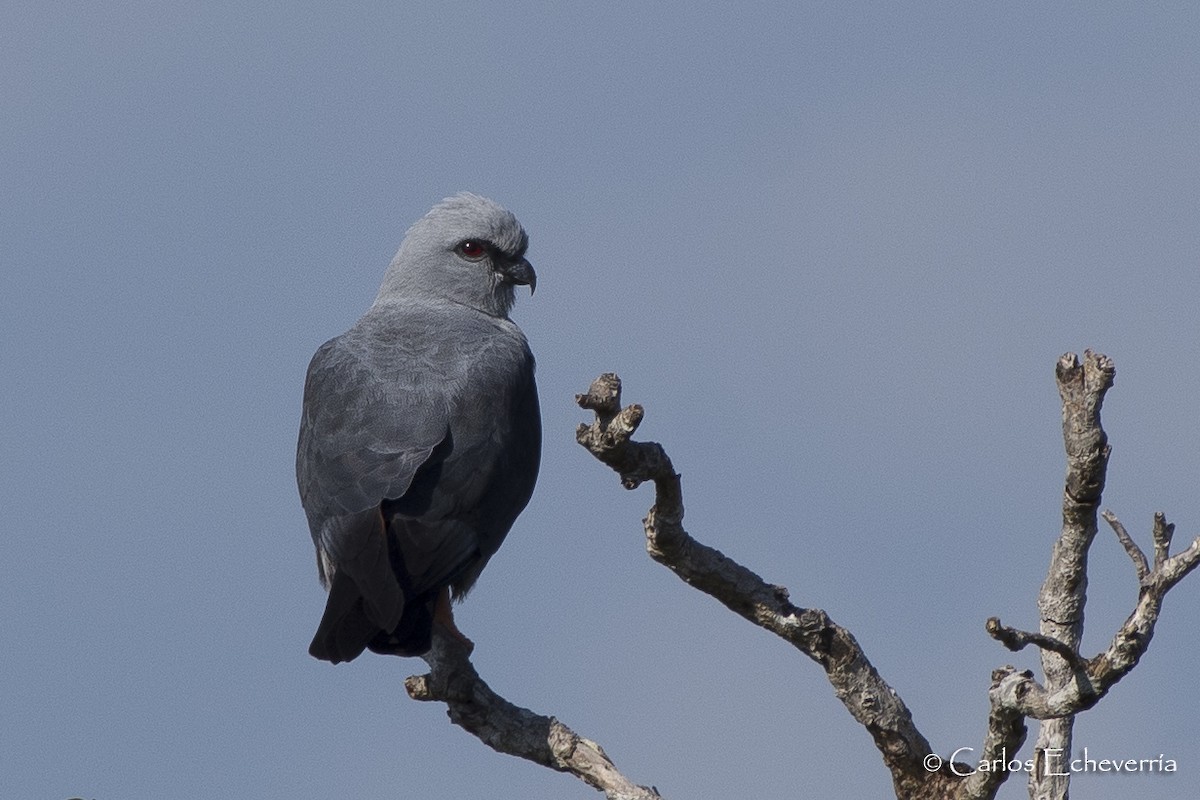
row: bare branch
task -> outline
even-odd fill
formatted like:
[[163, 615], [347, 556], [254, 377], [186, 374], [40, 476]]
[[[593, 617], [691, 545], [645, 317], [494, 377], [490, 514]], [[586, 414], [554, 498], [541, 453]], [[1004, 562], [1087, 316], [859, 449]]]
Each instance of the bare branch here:
[[[989, 689], [989, 718], [980, 761], [1007, 763], [1019, 751], [1025, 740], [1027, 733], [1024, 716], [1014, 709], [1013, 705], [1006, 701], [1006, 692], [1023, 693], [1028, 682], [1032, 681], [1032, 674], [1027, 672], [1017, 673], [1014, 667], [1007, 666], [992, 672], [992, 683]], [[976, 770], [963, 781], [956, 796], [957, 800], [992, 800], [1007, 777], [1008, 770]]]
[[1140, 583], [1144, 580], [1149, 571], [1149, 567], [1145, 554], [1132, 539], [1123, 525], [1111, 511], [1105, 510], [1102, 515], [1112, 528], [1120, 542], [1133, 562], [1136, 574]]
[[913, 722], [911, 713], [895, 691], [879, 675], [849, 631], [835, 624], [823, 610], [798, 608], [789, 602], [787, 589], [772, 585], [722, 553], [695, 540], [682, 527], [684, 512], [680, 479], [660, 444], [634, 442], [630, 439], [643, 415], [638, 405], [620, 410], [620, 380], [615, 374], [600, 375], [586, 394], [576, 396], [579, 406], [596, 411], [596, 421], [577, 428], [577, 441], [602, 462], [617, 471], [624, 486], [631, 488], [649, 479], [655, 486], [655, 503], [643, 522], [649, 555], [693, 587], [707, 593], [744, 618], [784, 639], [823, 667], [836, 694], [854, 718], [868, 730], [892, 775], [898, 798], [947, 798], [955, 796], [962, 779], [950, 772], [948, 764], [941, 771], [929, 772], [923, 760], [932, 750]]
[[[987, 632], [1011, 650], [1019, 650], [1031, 644], [1057, 655], [1070, 665], [1072, 679], [1058, 686], [1037, 684], [1030, 673], [1014, 673], [1006, 676], [998, 694], [994, 685], [993, 700], [999, 697], [1007, 708], [1022, 715], [1042, 720], [1068, 718], [1095, 705], [1116, 683], [1134, 668], [1150, 644], [1166, 593], [1200, 564], [1200, 537], [1183, 552], [1166, 558], [1142, 577], [1138, 601], [1134, 610], [1115, 635], [1107, 650], [1090, 659], [1083, 659], [1063, 643], [1047, 636], [1009, 628], [993, 617], [987, 621]], [[1165, 530], [1169, 527], [1159, 513], [1155, 519], [1156, 530]], [[1105, 517], [1115, 527], [1121, 525], [1111, 513], [1106, 512]], [[1120, 535], [1129, 538], [1122, 526]]]
[[1200, 564], [1200, 538], [1198, 536], [1186, 550], [1166, 560], [1163, 564], [1161, 570], [1156, 570], [1159, 579], [1163, 584], [1163, 593], [1175, 585]]
[[1155, 559], [1155, 569], [1159, 570], [1168, 559], [1170, 546], [1176, 526], [1167, 523], [1163, 514], [1160, 512], [1155, 514], [1152, 536], [1154, 545]]
[[1098, 692], [1104, 694], [1136, 665], [1149, 646], [1166, 593], [1200, 564], [1200, 538], [1196, 539], [1187, 549], [1172, 557], [1168, 552], [1174, 525], [1168, 524], [1163, 514], [1157, 513], [1154, 518], [1155, 566], [1149, 573], [1140, 577], [1141, 589], [1136, 607], [1114, 637], [1107, 650], [1088, 661], [1088, 672]]
[[[1144, 576], [1135, 609], [1114, 636], [1108, 648], [1097, 656], [1083, 661], [1076, 652], [1069, 655], [1063, 651], [1063, 644], [1040, 635], [1009, 629], [993, 618], [988, 621], [988, 632], [1011, 649], [1019, 649], [1032, 644], [1055, 653], [1071, 665], [1071, 680], [1059, 686], [1037, 684], [1029, 673], [1021, 673], [1015, 678], [1009, 676], [1009, 685], [1003, 688], [1003, 701], [1008, 708], [1025, 716], [1045, 720], [1070, 717], [1095, 705], [1122, 678], [1132, 670], [1149, 647], [1166, 593], [1200, 564], [1200, 537], [1185, 550], [1167, 558]], [[1156, 526], [1166, 526], [1160, 515], [1156, 515]]]
[[[1087, 582], [1087, 554], [1097, 530], [1097, 512], [1105, 482], [1110, 449], [1099, 416], [1105, 394], [1112, 385], [1116, 373], [1109, 358], [1087, 351], [1081, 365], [1072, 353], [1061, 357], [1056, 372], [1063, 408], [1063, 432], [1067, 461], [1060, 537], [1054, 545], [1050, 567], [1039, 596], [1040, 626], [1038, 635], [1004, 627], [997, 618], [988, 619], [987, 632], [1014, 651], [1033, 643], [1040, 649], [1045, 681], [1043, 687], [1026, 674], [1011, 672], [992, 693], [993, 707], [998, 700], [1012, 712], [1042, 720], [1035, 748], [1035, 760], [1043, 764], [1046, 751], [1070, 752], [1074, 715], [1095, 705], [1136, 664], [1149, 646], [1166, 592], [1200, 564], [1200, 538], [1178, 556], [1169, 556], [1174, 527], [1156, 513], [1153, 527], [1154, 567], [1112, 511], [1103, 514], [1132, 561], [1141, 587], [1136, 607], [1114, 637], [1106, 651], [1087, 661], [1078, 655], [1083, 629]], [[1028, 777], [1031, 798], [1066, 798], [1070, 776], [1037, 768]]]
[[555, 770], [572, 774], [603, 793], [608, 800], [650, 800], [661, 797], [655, 789], [636, 785], [622, 775], [597, 743], [579, 736], [553, 717], [542, 716], [513, 704], [496, 694], [479, 676], [470, 661], [468, 649], [435, 625], [432, 650], [423, 657], [432, 670], [429, 674], [409, 677], [405, 682], [407, 693], [414, 700], [446, 702], [451, 722], [466, 730], [497, 751], [529, 760]]
[[[1062, 531], [1054, 546], [1048, 573], [1039, 594], [1040, 634], [1059, 641], [1077, 654], [1083, 631], [1087, 578], [1087, 553], [1097, 530], [1096, 512], [1103, 492], [1110, 449], [1099, 418], [1105, 393], [1113, 384], [1116, 371], [1110, 359], [1087, 350], [1082, 365], [1073, 353], [1063, 355], [1056, 366], [1056, 377], [1062, 402], [1063, 434], [1067, 463], [1062, 512]], [[1040, 650], [1046, 690], [1052, 698], [1069, 691], [1080, 674], [1071, 661], [1051, 650]], [[1057, 716], [1041, 723], [1035, 747], [1035, 759], [1048, 750], [1070, 753], [1074, 718]], [[1066, 798], [1070, 777], [1036, 769], [1029, 776], [1030, 797]], [[1093, 689], [1085, 685], [1078, 687], [1079, 700], [1095, 702]], [[1047, 703], [1046, 711], [1057, 707], [1057, 703]]]
[[1076, 670], [1086, 669], [1086, 662], [1073, 650], [1063, 642], [1042, 634], [1023, 631], [1003, 625], [997, 617], [991, 617], [986, 622], [985, 629], [991, 636], [1013, 652], [1019, 651], [1030, 645], [1056, 653], [1069, 663]]
[[[1047, 769], [1046, 751], [1070, 752], [1074, 715], [1095, 705], [1137, 662], [1148, 647], [1166, 592], [1200, 565], [1200, 538], [1174, 557], [1169, 552], [1174, 529], [1160, 513], [1154, 517], [1154, 566], [1111, 511], [1103, 514], [1132, 561], [1141, 586], [1137, 606], [1104, 652], [1089, 660], [1079, 654], [1087, 586], [1087, 554], [1097, 531], [1097, 513], [1104, 486], [1110, 449], [1099, 418], [1103, 399], [1116, 374], [1108, 358], [1087, 350], [1082, 365], [1072, 353], [1060, 358], [1056, 372], [1063, 405], [1063, 432], [1067, 461], [1060, 532], [1038, 600], [1041, 621], [1037, 634], [1005, 626], [995, 616], [987, 621], [987, 633], [1013, 651], [1032, 645], [1039, 649], [1045, 680], [1040, 684], [1031, 673], [1008, 666], [994, 671], [989, 692], [990, 712], [981, 755], [988, 761], [1012, 758], [1025, 742], [1027, 716], [1041, 720], [1034, 758], [1038, 765], [1028, 778], [1031, 797], [1059, 800], [1066, 797], [1069, 777]], [[715, 549], [697, 542], [684, 530], [681, 480], [661, 445], [631, 441], [645, 413], [640, 406], [621, 407], [619, 377], [610, 373], [598, 377], [588, 392], [575, 398], [581, 407], [595, 411], [595, 422], [577, 428], [577, 441], [618, 473], [626, 489], [650, 480], [655, 485], [655, 502], [643, 521], [649, 555], [684, 580], [752, 622], [784, 639], [824, 668], [838, 698], [871, 735], [892, 775], [898, 799], [993, 800], [1008, 770], [979, 770], [967, 775], [963, 765], [942, 764], [914, 724], [909, 709], [873, 667], [852, 635], [821, 611], [791, 605], [786, 588], [772, 585]]]

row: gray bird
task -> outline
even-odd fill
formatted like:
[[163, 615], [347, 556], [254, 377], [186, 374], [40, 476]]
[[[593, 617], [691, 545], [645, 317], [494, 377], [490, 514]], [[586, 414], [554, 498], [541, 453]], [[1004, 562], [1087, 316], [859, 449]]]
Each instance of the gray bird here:
[[366, 648], [385, 654], [419, 655], [429, 650], [434, 619], [466, 642], [453, 623], [449, 595], [459, 601], [469, 591], [532, 495], [540, 463], [541, 429], [534, 360], [522, 331], [508, 318], [517, 284], [535, 288], [536, 274], [525, 256], [527, 235], [513, 214], [486, 198], [464, 192], [440, 202], [410, 228], [386, 272], [375, 302], [350, 330], [319, 347], [308, 368], [296, 461], [298, 487], [316, 548], [319, 577], [329, 591], [326, 607], [309, 652], [334, 663], [355, 659]]

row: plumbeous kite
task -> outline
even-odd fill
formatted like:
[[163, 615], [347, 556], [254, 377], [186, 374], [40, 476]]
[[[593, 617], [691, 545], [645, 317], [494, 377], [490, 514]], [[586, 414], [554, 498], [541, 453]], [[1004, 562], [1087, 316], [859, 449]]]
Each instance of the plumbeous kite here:
[[535, 288], [536, 274], [525, 256], [527, 235], [513, 214], [491, 200], [464, 192], [440, 202], [410, 228], [386, 272], [375, 302], [350, 330], [319, 347], [307, 371], [297, 453], [297, 484], [316, 548], [319, 577], [329, 591], [326, 608], [309, 651], [314, 657], [335, 663], [352, 660], [367, 648], [381, 654], [419, 655], [429, 650], [434, 620], [465, 641], [453, 624], [449, 594], [459, 600], [469, 591], [532, 495], [540, 462], [541, 427], [532, 353], [522, 332], [508, 317], [517, 284]]

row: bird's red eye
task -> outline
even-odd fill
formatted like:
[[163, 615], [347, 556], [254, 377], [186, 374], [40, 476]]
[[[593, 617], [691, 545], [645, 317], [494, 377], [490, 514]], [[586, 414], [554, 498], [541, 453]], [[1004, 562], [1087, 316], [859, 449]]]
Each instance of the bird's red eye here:
[[486, 253], [486, 246], [481, 242], [473, 240], [468, 240], [459, 244], [457, 249], [460, 254], [469, 259], [478, 259], [483, 257]]

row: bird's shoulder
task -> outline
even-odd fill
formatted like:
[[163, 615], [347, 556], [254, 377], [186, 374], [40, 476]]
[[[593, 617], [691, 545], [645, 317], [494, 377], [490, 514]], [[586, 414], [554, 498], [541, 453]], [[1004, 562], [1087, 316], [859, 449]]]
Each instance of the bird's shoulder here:
[[449, 390], [465, 384], [478, 388], [478, 382], [532, 369], [533, 359], [527, 340], [520, 328], [507, 318], [493, 316], [457, 302], [426, 300], [419, 301], [378, 303], [346, 334], [341, 346], [394, 381], [440, 381]]
[[[395, 464], [425, 457], [453, 430], [470, 440], [484, 435], [498, 400], [526, 394], [533, 381], [533, 359], [524, 336], [516, 325], [452, 303], [399, 303], [373, 306], [351, 329], [323, 344], [314, 355], [307, 370], [298, 451], [298, 472], [302, 485], [315, 485], [321, 480], [327, 491], [337, 495], [343, 487], [360, 482], [364, 472], [393, 472]], [[395, 475], [386, 479], [395, 488]], [[407, 472], [416, 465], [410, 464], [400, 471]]]

